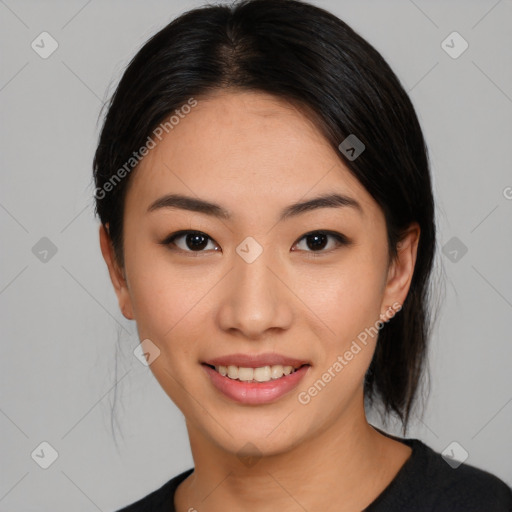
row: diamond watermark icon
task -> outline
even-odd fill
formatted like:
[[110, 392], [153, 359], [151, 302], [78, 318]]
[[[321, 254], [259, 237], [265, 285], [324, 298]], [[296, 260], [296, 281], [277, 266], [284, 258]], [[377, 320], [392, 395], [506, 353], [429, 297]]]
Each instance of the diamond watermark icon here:
[[260, 256], [263, 251], [262, 246], [251, 236], [247, 237], [237, 246], [236, 251], [242, 259], [248, 263], [252, 263]]
[[467, 49], [469, 45], [468, 42], [457, 32], [455, 31], [450, 34], [442, 41], [441, 46], [444, 51], [453, 59], [459, 58]]
[[59, 45], [57, 41], [47, 32], [43, 31], [32, 41], [31, 46], [34, 51], [43, 59], [49, 58], [57, 49]]
[[57, 253], [57, 248], [50, 239], [46, 237], [42, 237], [32, 248], [32, 252], [41, 262], [46, 263]]
[[150, 366], [160, 355], [160, 350], [156, 344], [149, 339], [145, 339], [134, 349], [133, 353], [138, 360], [145, 366]]
[[441, 455], [446, 462], [454, 469], [458, 468], [469, 456], [468, 452], [457, 442], [453, 440], [443, 451]]
[[58, 457], [58, 453], [55, 449], [49, 442], [43, 441], [35, 448], [31, 454], [32, 459], [43, 469], [47, 469], [55, 462]]
[[364, 143], [354, 134], [351, 134], [343, 140], [339, 145], [338, 148], [350, 161], [354, 161], [365, 149]]
[[457, 263], [468, 251], [467, 246], [458, 238], [454, 236], [442, 247], [442, 252], [448, 259], [454, 263]]
[[248, 467], [252, 467], [261, 459], [262, 455], [261, 451], [252, 443], [248, 442], [237, 452], [237, 456], [244, 465]]

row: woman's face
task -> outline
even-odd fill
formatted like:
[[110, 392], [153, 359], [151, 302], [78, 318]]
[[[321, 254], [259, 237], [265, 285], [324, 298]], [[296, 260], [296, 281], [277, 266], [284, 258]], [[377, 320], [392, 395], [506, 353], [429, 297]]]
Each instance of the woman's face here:
[[[266, 454], [283, 452], [337, 424], [352, 426], [363, 417], [363, 379], [374, 352], [379, 318], [389, 319], [406, 297], [415, 258], [414, 234], [403, 242], [400, 258], [389, 266], [386, 227], [383, 213], [371, 196], [344, 166], [338, 155], [304, 116], [286, 103], [262, 93], [230, 91], [200, 101], [143, 159], [133, 176], [126, 197], [124, 217], [125, 283], [113, 265], [103, 232], [102, 249], [110, 269], [123, 315], [136, 320], [139, 335], [150, 355], [150, 368], [165, 391], [182, 411], [189, 427], [220, 448], [235, 454], [249, 442]], [[297, 376], [285, 376], [266, 384], [234, 382], [208, 368], [202, 363], [234, 354], [259, 355], [277, 354], [307, 364]], [[171, 193], [218, 205], [229, 217], [166, 205], [149, 207]], [[296, 208], [283, 217], [282, 213], [292, 205], [335, 193], [345, 198], [317, 208]], [[169, 242], [170, 234], [186, 230], [201, 231], [201, 237], [184, 234]], [[258, 376], [266, 377], [266, 369], [258, 371]], [[267, 366], [247, 363], [246, 367]]]

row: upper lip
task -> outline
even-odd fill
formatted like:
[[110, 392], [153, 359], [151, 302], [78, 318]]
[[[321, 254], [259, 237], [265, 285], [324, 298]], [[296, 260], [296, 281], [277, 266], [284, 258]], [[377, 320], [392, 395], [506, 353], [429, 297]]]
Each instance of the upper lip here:
[[299, 359], [274, 353], [265, 353], [254, 355], [246, 354], [233, 354], [222, 356], [204, 361], [204, 364], [215, 366], [228, 366], [232, 365], [241, 367], [254, 368], [277, 365], [290, 366], [297, 368], [305, 364], [311, 364], [306, 361]]

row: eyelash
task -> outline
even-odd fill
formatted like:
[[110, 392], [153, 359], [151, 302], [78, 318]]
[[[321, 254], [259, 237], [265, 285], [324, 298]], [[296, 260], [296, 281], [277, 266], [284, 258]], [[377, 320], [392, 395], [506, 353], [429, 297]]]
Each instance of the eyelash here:
[[[294, 243], [295, 246], [298, 243], [309, 236], [318, 235], [326, 235], [335, 239], [338, 243], [338, 247], [328, 250], [313, 251], [309, 250], [303, 252], [310, 253], [310, 257], [315, 258], [321, 256], [321, 254], [329, 253], [342, 246], [347, 246], [351, 244], [351, 241], [344, 235], [335, 231], [323, 230], [315, 230], [317, 231], [312, 231], [305, 234]], [[185, 250], [179, 248], [175, 249], [169, 246], [175, 245], [174, 242], [177, 238], [190, 234], [200, 235], [205, 237], [214, 242], [216, 242], [204, 232], [192, 230], [182, 230], [168, 235], [160, 244], [170, 247], [170, 250], [183, 252], [184, 253], [189, 253], [192, 255], [197, 255], [208, 251], [202, 250], [197, 251]]]

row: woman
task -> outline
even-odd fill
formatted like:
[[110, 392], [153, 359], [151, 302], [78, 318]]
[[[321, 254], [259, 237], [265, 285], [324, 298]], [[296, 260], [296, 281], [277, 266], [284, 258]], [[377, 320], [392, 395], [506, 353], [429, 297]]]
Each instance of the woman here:
[[151, 38], [129, 64], [109, 106], [94, 160], [97, 213], [101, 219], [100, 244], [123, 315], [136, 321], [143, 356], [161, 386], [185, 416], [195, 466], [122, 511], [316, 510], [331, 511], [503, 511], [512, 509], [512, 491], [498, 477], [464, 464], [455, 469], [420, 440], [394, 437], [367, 423], [365, 402], [401, 419], [405, 432], [421, 382], [429, 331], [428, 285], [435, 249], [434, 209], [426, 145], [413, 107], [397, 78], [378, 52], [343, 22], [326, 11], [303, 2], [252, 0], [229, 6], [204, 7], [183, 14]]

